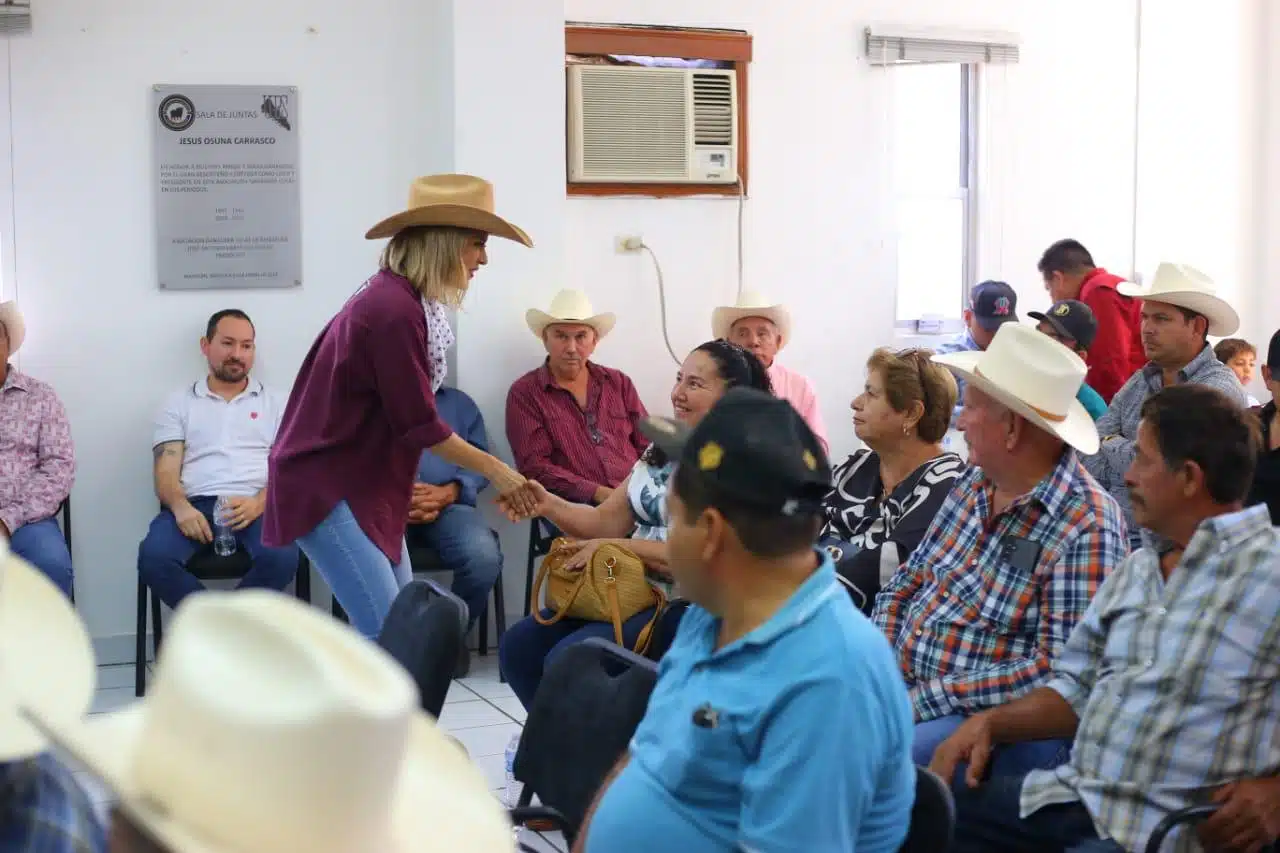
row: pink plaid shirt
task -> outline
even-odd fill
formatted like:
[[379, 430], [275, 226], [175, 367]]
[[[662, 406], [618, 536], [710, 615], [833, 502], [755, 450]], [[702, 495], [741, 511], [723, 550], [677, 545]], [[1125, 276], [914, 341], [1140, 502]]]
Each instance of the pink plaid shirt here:
[[52, 517], [72, 489], [75, 468], [74, 451], [69, 423], [64, 407], [51, 386], [10, 368], [0, 389], [0, 520], [11, 533], [26, 524]]

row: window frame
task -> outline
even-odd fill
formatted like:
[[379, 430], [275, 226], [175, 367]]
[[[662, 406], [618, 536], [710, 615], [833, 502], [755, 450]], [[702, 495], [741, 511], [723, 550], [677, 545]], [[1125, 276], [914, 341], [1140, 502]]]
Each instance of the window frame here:
[[729, 62], [735, 74], [738, 112], [738, 168], [741, 186], [729, 184], [616, 183], [610, 182], [571, 183], [566, 180], [566, 192], [569, 197], [633, 196], [657, 198], [703, 196], [746, 196], [749, 183], [748, 108], [748, 70], [752, 57], [752, 36], [744, 31], [694, 28], [675, 28], [565, 22], [565, 55], [601, 56], [618, 55], [664, 57]]
[[[898, 320], [896, 304], [900, 282], [895, 281], [895, 330], [899, 336], [932, 338], [941, 335], [955, 334], [963, 329], [963, 313], [968, 303], [968, 295], [978, 280], [979, 230], [979, 142], [980, 108], [978, 63], [954, 63], [960, 75], [961, 119], [959, 131], [961, 135], [961, 162], [957, 164], [959, 181], [957, 193], [963, 204], [962, 228], [963, 248], [961, 263], [961, 292], [958, 296], [953, 315], [950, 310], [937, 316], [941, 327], [935, 331], [920, 332], [922, 317]], [[895, 190], [894, 199], [895, 207], [900, 197]], [[895, 69], [888, 67], [890, 74]]]

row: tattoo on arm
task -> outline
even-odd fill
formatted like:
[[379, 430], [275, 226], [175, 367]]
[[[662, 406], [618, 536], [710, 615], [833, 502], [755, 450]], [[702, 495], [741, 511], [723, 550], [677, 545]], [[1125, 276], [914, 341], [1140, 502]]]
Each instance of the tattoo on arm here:
[[164, 442], [153, 447], [153, 457], [157, 461], [165, 457], [182, 457], [184, 449], [184, 443], [180, 441]]

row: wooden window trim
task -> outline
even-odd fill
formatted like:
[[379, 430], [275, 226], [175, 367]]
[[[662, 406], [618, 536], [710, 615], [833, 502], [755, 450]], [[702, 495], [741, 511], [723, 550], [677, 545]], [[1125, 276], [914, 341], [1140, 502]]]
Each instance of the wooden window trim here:
[[701, 184], [567, 183], [568, 196], [641, 196], [645, 197], [736, 196], [747, 193], [749, 172], [748, 143], [748, 69], [752, 56], [752, 36], [741, 31], [699, 29], [670, 29], [655, 27], [571, 24], [565, 27], [565, 54], [600, 56], [609, 55], [649, 56], [712, 60], [731, 63], [735, 73], [739, 114], [738, 141], [738, 162], [742, 189], [735, 185]]

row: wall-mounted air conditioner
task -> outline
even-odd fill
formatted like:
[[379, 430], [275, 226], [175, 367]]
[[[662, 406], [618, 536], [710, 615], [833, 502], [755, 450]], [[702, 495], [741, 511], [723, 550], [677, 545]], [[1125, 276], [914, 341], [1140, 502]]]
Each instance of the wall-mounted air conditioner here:
[[735, 71], [725, 69], [680, 69], [621, 66], [572, 65], [567, 67], [568, 178], [571, 183], [607, 183], [734, 184], [738, 178], [738, 115]]

